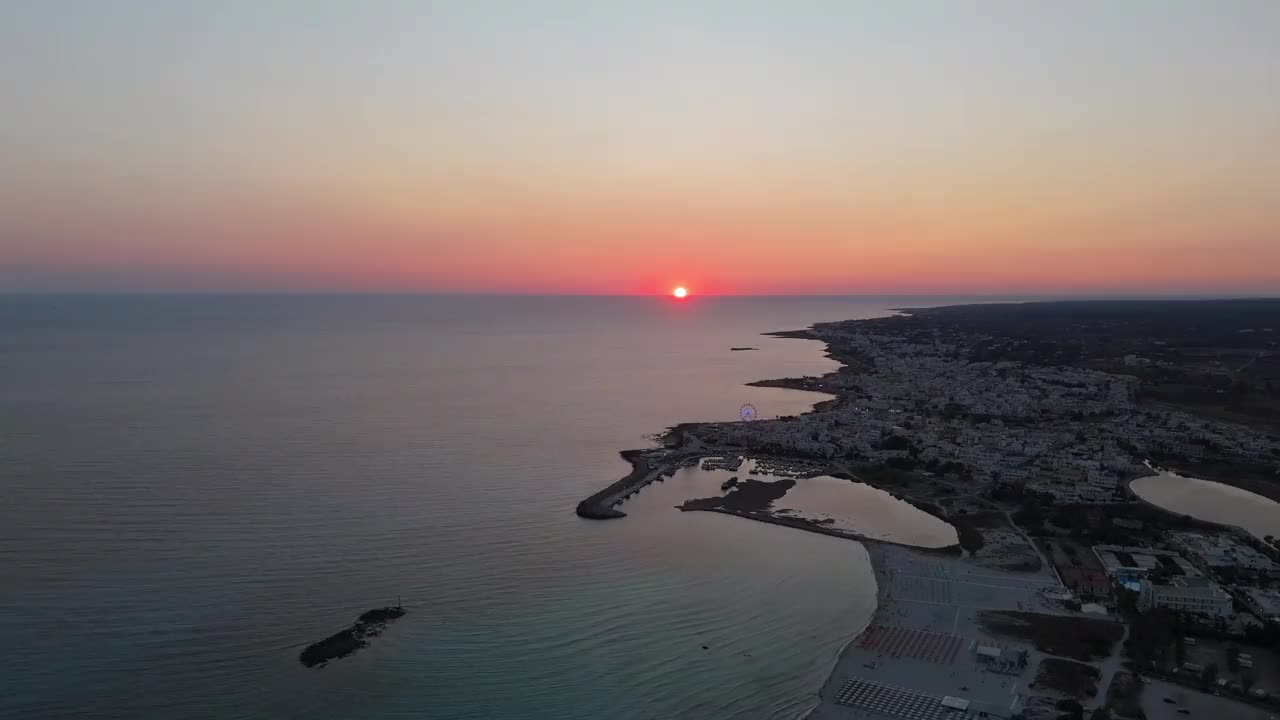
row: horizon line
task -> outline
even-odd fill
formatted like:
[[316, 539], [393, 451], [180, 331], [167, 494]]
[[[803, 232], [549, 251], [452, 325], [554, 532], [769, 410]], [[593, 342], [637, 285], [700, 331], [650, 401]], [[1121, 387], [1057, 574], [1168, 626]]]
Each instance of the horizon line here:
[[[578, 298], [671, 298], [670, 293], [603, 293], [468, 291], [373, 291], [351, 290], [153, 290], [147, 289], [125, 290], [10, 290], [0, 289], [0, 297], [306, 297], [551, 297]], [[1280, 299], [1280, 291], [1269, 293], [1242, 293], [1197, 291], [1141, 293], [1089, 292], [1068, 292], [1031, 293], [1019, 292], [973, 293], [962, 292], [906, 293], [875, 292], [863, 293], [691, 293], [683, 302], [704, 298], [901, 298], [1106, 299]]]

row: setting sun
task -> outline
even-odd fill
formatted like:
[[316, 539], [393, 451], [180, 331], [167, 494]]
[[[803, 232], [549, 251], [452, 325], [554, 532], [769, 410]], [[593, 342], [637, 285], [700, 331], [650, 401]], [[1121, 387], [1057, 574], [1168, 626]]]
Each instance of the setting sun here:
[[675, 298], [679, 299], [683, 299], [687, 297], [688, 291], [683, 287], [676, 287], [672, 293]]

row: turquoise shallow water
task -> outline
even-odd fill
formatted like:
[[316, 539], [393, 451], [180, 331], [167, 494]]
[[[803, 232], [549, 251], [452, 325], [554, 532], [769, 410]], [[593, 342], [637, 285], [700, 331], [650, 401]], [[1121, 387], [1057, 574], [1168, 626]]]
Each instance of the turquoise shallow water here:
[[[804, 710], [843, 645], [874, 609], [874, 585], [860, 544], [711, 514], [678, 512], [662, 504], [618, 522], [582, 521], [571, 512], [578, 499], [627, 472], [618, 450], [646, 445], [645, 435], [682, 420], [733, 419], [747, 401], [766, 416], [804, 411], [813, 395], [742, 384], [759, 378], [820, 373], [834, 366], [815, 343], [759, 337], [758, 332], [802, 327], [814, 321], [878, 315], [911, 299], [700, 299], [680, 304], [661, 299], [437, 297], [155, 297], [0, 297], [0, 456], [6, 500], [0, 507], [0, 715], [22, 717], [393, 718], [792, 717]], [[299, 649], [399, 594], [412, 612], [362, 653], [310, 672], [295, 661]]]

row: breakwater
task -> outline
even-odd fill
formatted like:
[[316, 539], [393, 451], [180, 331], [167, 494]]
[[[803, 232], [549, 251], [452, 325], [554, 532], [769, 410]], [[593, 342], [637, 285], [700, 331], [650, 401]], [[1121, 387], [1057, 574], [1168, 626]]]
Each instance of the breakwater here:
[[644, 456], [647, 450], [627, 450], [620, 453], [623, 458], [632, 464], [632, 471], [621, 479], [583, 500], [577, 505], [576, 512], [578, 516], [590, 519], [611, 519], [625, 517], [626, 513], [616, 509], [615, 505], [623, 499], [653, 481], [666, 467], [660, 466], [656, 467], [652, 466], [650, 460]]

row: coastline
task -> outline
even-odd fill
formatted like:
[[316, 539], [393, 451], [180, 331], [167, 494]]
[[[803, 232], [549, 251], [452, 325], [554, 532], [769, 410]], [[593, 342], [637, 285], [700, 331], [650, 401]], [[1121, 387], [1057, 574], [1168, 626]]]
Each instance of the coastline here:
[[[869, 628], [884, 620], [893, 608], [889, 594], [888, 557], [893, 554], [918, 552], [923, 555], [946, 555], [960, 559], [965, 553], [959, 544], [937, 548], [922, 548], [823, 527], [812, 522], [768, 515], [754, 515], [710, 507], [701, 511], [716, 512], [830, 536], [859, 543], [867, 555], [876, 587], [875, 609], [834, 656], [809, 709], [797, 716], [797, 720], [816, 720], [825, 702], [839, 686], [837, 679], [855, 644]], [[631, 472], [603, 489], [580, 501], [575, 511], [579, 517], [596, 520], [625, 518], [627, 514], [614, 506], [691, 458], [706, 456], [708, 452], [692, 449], [680, 453], [685, 429], [702, 425], [697, 422], [685, 422], [669, 427], [659, 437], [659, 444], [651, 448], [619, 451], [622, 458], [632, 464]], [[754, 381], [746, 385], [823, 393], [831, 397], [816, 403], [801, 416], [823, 411], [839, 404], [840, 397], [813, 385], [817, 377], [768, 379]], [[763, 336], [821, 342], [823, 356], [835, 361], [840, 366], [831, 373], [837, 373], [851, 366], [851, 358], [839, 356], [825, 340], [816, 336], [811, 327], [797, 330], [762, 332]], [[652, 464], [647, 454], [666, 451], [667, 455]], [[899, 310], [885, 317], [907, 314]]]
[[[850, 529], [835, 528], [801, 517], [780, 517], [765, 510], [780, 493], [764, 492], [754, 506], [741, 490], [726, 498], [701, 498], [677, 507], [683, 511], [710, 511], [856, 541], [867, 554], [875, 584], [875, 608], [837, 652], [810, 708], [796, 715], [807, 719], [847, 717], [850, 706], [881, 715], [885, 704], [928, 704], [956, 698], [979, 713], [1014, 712], [1025, 699], [1044, 701], [1045, 692], [1034, 692], [1040, 675], [1025, 678], [1027, 666], [1046, 672], [1040, 661], [1060, 654], [1053, 646], [1051, 633], [1040, 638], [1014, 632], [999, 623], [1026, 622], [1037, 633], [1067, 623], [1093, 626], [1105, 621], [1083, 616], [1080, 605], [1063, 602], [1071, 597], [1054, 565], [1039, 548], [1017, 515], [1022, 512], [1038, 525], [1036, 506], [1049, 504], [1030, 492], [1018, 504], [1006, 496], [957, 501], [955, 497], [975, 497], [972, 491], [945, 496], [945, 487], [958, 484], [950, 476], [929, 483], [944, 490], [937, 504], [927, 492], [905, 501], [959, 529], [992, 530], [978, 542], [933, 549], [865, 537]], [[1016, 342], [1011, 352], [994, 353], [982, 343], [987, 326], [961, 315], [960, 329], [938, 328], [922, 319], [946, 320], [947, 307], [895, 312], [913, 318], [887, 341], [874, 334], [883, 327], [876, 320], [854, 321], [871, 323], [872, 331], [844, 333], [838, 323], [819, 323], [802, 330], [763, 333], [773, 337], [822, 341], [825, 355], [840, 367], [821, 376], [754, 381], [747, 385], [821, 392], [832, 396], [806, 411], [762, 427], [712, 423], [686, 423], [671, 428], [663, 437], [663, 446], [648, 450], [649, 464], [678, 466], [695, 456], [759, 454], [827, 459], [827, 472], [878, 487], [883, 483], [906, 488], [907, 480], [879, 475], [869, 482], [853, 475], [846, 462], [832, 462], [833, 452], [848, 451], [843, 457], [889, 458], [888, 466], [908, 472], [915, 468], [915, 447], [910, 443], [922, 423], [898, 423], [890, 414], [908, 411], [882, 405], [865, 407], [850, 405], [858, 396], [858, 374], [864, 369], [889, 389], [889, 396], [920, 410], [924, 418], [937, 409], [938, 387], [914, 382], [917, 375], [950, 380], [942, 370], [991, 382], [1015, 399], [1038, 389], [1045, 401], [1035, 417], [1059, 418], [1074, 434], [1077, 444], [1098, 452], [1127, 450], [1132, 454], [1143, 453], [1149, 436], [1133, 436], [1120, 421], [1139, 412], [1136, 379], [1128, 374], [1108, 373], [1067, 363], [1060, 366], [1039, 346], [1015, 333]], [[1138, 454], [1128, 466], [1119, 460], [1104, 500], [1109, 503], [1117, 486], [1162, 517], [1180, 518], [1183, 523], [1220, 528], [1244, 539], [1259, 539], [1241, 526], [1191, 518], [1140, 497], [1130, 486], [1135, 480], [1150, 476], [1131, 466], [1143, 458]], [[976, 423], [997, 438], [1008, 434], [999, 418], [1004, 405], [976, 402], [950, 402], [942, 408], [944, 420]], [[1204, 421], [1205, 433], [1238, 455], [1254, 458], [1262, 447], [1280, 455], [1280, 450], [1244, 426], [1212, 426]], [[849, 425], [851, 413], [868, 413], [881, 424], [881, 440], [890, 424], [896, 445], [887, 448], [844, 433], [837, 427]], [[1224, 482], [1211, 479], [1215, 472], [1204, 474], [1206, 481], [1242, 488], [1276, 500], [1275, 495], [1251, 488], [1253, 464], [1223, 461], [1208, 464], [1215, 470], [1244, 468], [1245, 474]], [[896, 347], [911, 352], [916, 345], [932, 349], [896, 375], [882, 371], [884, 357]], [[1082, 404], [1056, 388], [1083, 376], [1102, 399]], [[1177, 406], [1166, 415], [1144, 415], [1166, 424], [1147, 431], [1167, 442], [1169, 417], [1196, 417], [1197, 407], [1187, 412]], [[1068, 489], [1061, 496], [1048, 491], [1049, 500], [1065, 497], [1068, 504], [1091, 506], [1097, 493]], [[1091, 701], [1101, 704], [1119, 659], [1112, 642], [1106, 660], [1111, 666]], [[1009, 368], [1000, 364], [1012, 352], [1015, 364], [1025, 359], [1033, 368], [1027, 376], [1000, 374]], [[1001, 649], [999, 668], [990, 672], [989, 653], [972, 654], [977, 642]], [[615, 490], [635, 491], [653, 479], [635, 467], [626, 480], [640, 483], [629, 490], [625, 482]], [[1023, 544], [1033, 552], [1035, 563], [1003, 563], [1004, 555], [1017, 558]], [[970, 350], [971, 356], [938, 345], [937, 334], [950, 332], [946, 339], [958, 337], [956, 347]], [[806, 425], [800, 418], [828, 410], [839, 417]], [[917, 432], [930, 447], [947, 446], [936, 432]], [[929, 471], [946, 470], [956, 463], [938, 463], [936, 449]], [[969, 522], [947, 519], [954, 512], [980, 517]], [[953, 664], [945, 674], [924, 663]], [[1033, 423], [1016, 421], [1024, 414], [1013, 413], [1015, 430]], [[1020, 660], [1007, 660], [1004, 651], [1020, 653]], [[621, 517], [624, 513], [611, 509], [600, 516]], [[1134, 365], [1131, 355], [1125, 357], [1125, 367]], [[1004, 327], [991, 332], [1003, 338]], [[1165, 521], [1148, 520], [1153, 527]], [[963, 441], [944, 435], [943, 440]]]
[[[830, 665], [813, 698], [812, 706], [796, 717], [800, 720], [816, 720], [825, 702], [838, 688], [841, 668], [848, 660], [855, 644], [869, 628], [883, 621], [893, 609], [889, 593], [889, 572], [887, 567], [889, 556], [899, 553], [918, 553], [922, 555], [946, 555], [958, 559], [965, 554], [959, 544], [936, 548], [923, 548], [865, 536], [824, 526], [801, 518], [789, 518], [763, 514], [750, 514], [722, 508], [693, 509], [676, 506], [683, 512], [715, 512], [825, 535], [859, 543], [867, 555], [876, 587], [875, 608], [831, 659]], [[587, 519], [607, 520], [627, 517], [615, 505], [689, 459], [705, 456], [708, 452], [693, 451], [679, 452], [686, 428], [697, 427], [702, 423], [690, 422], [668, 427], [655, 448], [620, 451], [620, 455], [632, 465], [632, 472], [578, 503], [575, 514]], [[838, 404], [840, 397], [813, 385], [819, 379], [806, 377], [757, 380], [746, 385], [823, 393], [830, 397], [816, 403], [802, 415], [820, 412]], [[851, 366], [850, 358], [837, 356], [827, 341], [815, 336], [811, 327], [799, 330], [764, 332], [764, 336], [821, 342], [823, 356], [840, 364], [833, 374]], [[665, 452], [666, 456], [652, 463], [647, 454]], [[904, 313], [897, 311], [890, 316]]]
[[614, 508], [618, 501], [649, 483], [643, 481], [652, 471], [644, 454], [650, 451], [639, 449], [620, 451], [621, 457], [632, 465], [632, 471], [612, 484], [584, 499], [576, 506], [576, 513], [581, 517], [589, 519], [612, 519], [626, 517], [625, 513]]
[[[684, 429], [703, 426], [704, 422], [683, 422], [667, 428], [659, 436], [659, 444], [650, 448], [619, 451], [620, 456], [632, 465], [632, 470], [625, 476], [580, 501], [574, 512], [583, 519], [606, 520], [627, 517], [626, 513], [615, 508], [620, 502], [649, 484], [660, 479], [682, 463], [691, 459], [715, 455], [714, 451], [684, 445]], [[754, 381], [745, 385], [807, 391], [829, 396], [813, 404], [802, 416], [830, 409], [839, 403], [840, 398], [828, 390], [806, 387], [814, 378], [783, 378]], [[838, 363], [839, 367], [827, 374], [839, 372], [850, 365], [846, 360], [833, 354], [829, 343], [813, 335], [811, 327], [802, 330], [763, 332], [762, 336], [816, 341], [823, 345], [822, 355]], [[653, 458], [653, 454], [666, 452], [665, 457]], [[864, 540], [844, 534], [837, 535], [849, 539]]]
[[692, 508], [683, 506], [675, 506], [683, 512], [712, 512], [730, 515], [756, 521], [835, 537], [871, 545], [889, 545], [904, 548], [924, 554], [937, 554], [959, 557], [963, 552], [959, 543], [938, 547], [925, 547], [878, 538], [873, 538], [850, 531], [827, 527], [809, 518], [780, 516], [767, 513], [743, 511], [720, 507]]
[[[888, 614], [891, 604], [888, 593], [889, 585], [886, 564], [887, 556], [891, 552], [888, 547], [874, 544], [862, 543], [867, 553], [876, 585], [876, 607], [864, 625], [856, 631], [841, 648], [834, 658], [827, 676], [816, 694], [814, 706], [798, 718], [798, 720], [816, 720], [825, 699], [830, 697], [838, 689], [839, 683], [837, 679], [841, 666], [849, 659], [851, 649], [869, 628], [880, 623]], [[907, 546], [897, 546], [904, 551], [911, 551]]]

